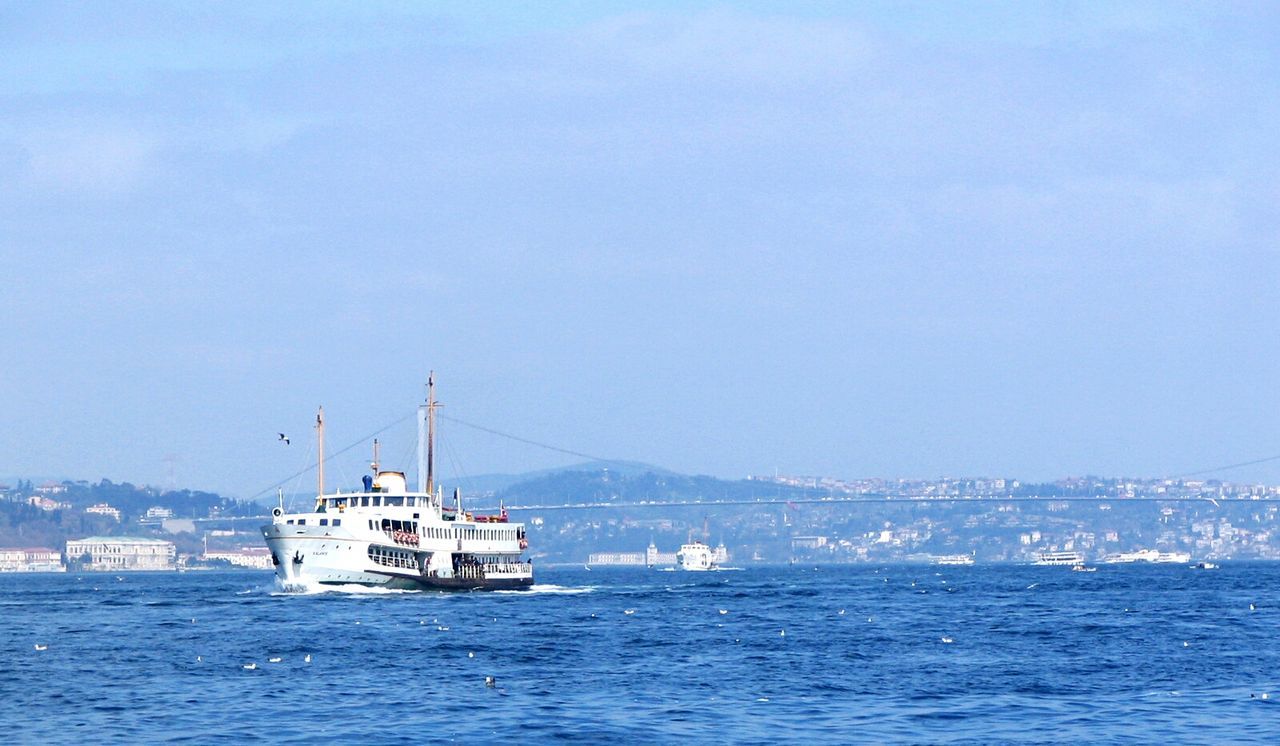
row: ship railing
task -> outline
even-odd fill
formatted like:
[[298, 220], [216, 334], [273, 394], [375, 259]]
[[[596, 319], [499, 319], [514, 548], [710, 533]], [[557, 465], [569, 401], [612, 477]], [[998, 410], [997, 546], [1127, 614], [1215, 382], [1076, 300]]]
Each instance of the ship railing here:
[[532, 564], [528, 562], [513, 562], [511, 563], [489, 563], [484, 565], [484, 570], [485, 574], [505, 575], [532, 573]]
[[483, 565], [464, 565], [456, 569], [455, 576], [465, 579], [483, 579], [485, 574]]

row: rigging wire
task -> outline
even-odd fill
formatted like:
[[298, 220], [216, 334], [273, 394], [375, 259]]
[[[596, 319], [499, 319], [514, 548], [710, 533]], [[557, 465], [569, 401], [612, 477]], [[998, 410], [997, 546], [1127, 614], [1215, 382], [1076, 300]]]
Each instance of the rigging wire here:
[[[289, 495], [289, 500], [287, 508], [287, 512], [292, 513], [294, 504], [297, 496], [301, 490], [301, 482], [306, 470], [296, 473]], [[310, 443], [303, 459], [303, 463], [309, 462], [315, 452], [315, 443]], [[279, 488], [284, 485], [278, 485]]]
[[443, 449], [453, 470], [455, 480], [461, 484], [469, 494], [477, 491], [469, 475], [462, 466], [455, 449], [446, 441], [442, 441]]
[[[406, 440], [407, 445], [398, 464], [407, 464], [412, 463], [412, 457], [417, 447], [416, 443], [411, 440]], [[405, 474], [409, 473], [406, 467], [400, 467], [406, 469]]]
[[437, 417], [468, 427], [519, 442], [557, 452], [598, 462], [609, 463], [628, 463], [622, 460], [605, 458], [577, 451], [562, 448], [507, 433], [458, 419], [447, 415], [438, 414]]
[[[559, 447], [515, 435], [442, 414], [436, 414], [440, 419], [514, 441], [600, 463], [628, 463], [622, 460], [606, 458], [579, 451]], [[1280, 461], [1280, 454], [1267, 457], [1178, 474], [1169, 478], [1178, 479], [1278, 461]], [[415, 410], [403, 416], [325, 457], [326, 463], [374, 437], [417, 415]], [[248, 500], [252, 501], [271, 491], [282, 487], [292, 480], [298, 479], [319, 465], [315, 462], [250, 496]], [[461, 469], [456, 456], [446, 442], [442, 444], [449, 459], [458, 475], [466, 482], [469, 478]]]
[[[334, 453], [326, 455], [324, 459], [326, 463], [337, 457], [366, 442], [370, 439], [415, 416], [416, 410], [404, 416], [355, 441]], [[247, 498], [251, 501], [273, 490], [281, 487], [288, 482], [305, 474], [318, 466], [320, 462], [316, 462], [268, 487]]]

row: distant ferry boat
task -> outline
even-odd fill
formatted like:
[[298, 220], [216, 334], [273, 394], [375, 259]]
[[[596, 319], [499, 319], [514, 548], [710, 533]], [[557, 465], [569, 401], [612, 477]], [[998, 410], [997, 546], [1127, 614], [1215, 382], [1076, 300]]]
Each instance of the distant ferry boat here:
[[454, 507], [444, 507], [442, 493], [434, 486], [433, 461], [435, 399], [433, 375], [428, 382], [428, 403], [419, 407], [419, 490], [410, 493], [403, 472], [379, 470], [378, 441], [374, 441], [373, 473], [363, 478], [363, 489], [347, 493], [324, 491], [323, 409], [317, 416], [319, 451], [318, 494], [311, 512], [285, 513], [281, 506], [272, 510], [273, 521], [261, 529], [270, 552], [278, 581], [285, 591], [303, 591], [315, 585], [354, 584], [406, 589], [523, 589], [533, 584], [532, 564], [521, 556], [528, 545], [523, 524], [509, 522], [505, 509], [496, 515], [478, 515], [462, 510], [459, 492], [454, 492]]
[[689, 571], [706, 571], [719, 569], [716, 559], [716, 552], [709, 545], [697, 540], [682, 545], [676, 556], [678, 569]]
[[1190, 554], [1185, 552], [1160, 552], [1154, 549], [1145, 549], [1132, 552], [1113, 554], [1104, 559], [1106, 563], [1122, 563], [1147, 562], [1156, 563], [1177, 563], [1182, 564], [1190, 562]]
[[1079, 552], [1074, 552], [1063, 551], [1059, 552], [1041, 552], [1033, 564], [1038, 565], [1062, 565], [1073, 566], [1083, 564], [1084, 560], [1083, 554]]
[[945, 555], [934, 557], [934, 564], [939, 565], [973, 565], [975, 561], [974, 555], [964, 554], [957, 555]]

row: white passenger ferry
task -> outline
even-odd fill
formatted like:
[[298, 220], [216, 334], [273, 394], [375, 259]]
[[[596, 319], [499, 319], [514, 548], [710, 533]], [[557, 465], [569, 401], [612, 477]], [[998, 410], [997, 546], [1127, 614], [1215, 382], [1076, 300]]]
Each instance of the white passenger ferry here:
[[692, 571], [707, 571], [720, 569], [720, 563], [727, 558], [727, 551], [723, 544], [713, 549], [708, 545], [700, 541], [692, 540], [682, 546], [676, 554], [677, 568], [681, 570]]
[[462, 509], [460, 492], [454, 491], [453, 506], [445, 507], [442, 493], [434, 484], [434, 376], [428, 382], [428, 403], [419, 407], [419, 483], [417, 492], [409, 492], [404, 472], [379, 470], [377, 440], [374, 441], [373, 473], [364, 477], [363, 488], [349, 492], [324, 493], [323, 408], [317, 416], [319, 451], [318, 494], [311, 512], [286, 513], [281, 506], [273, 510], [273, 521], [262, 528], [280, 586], [287, 591], [302, 591], [318, 585], [354, 584], [406, 589], [522, 589], [533, 584], [532, 563], [521, 556], [528, 545], [523, 524], [510, 522], [505, 509], [494, 515], [477, 515]]
[[1056, 552], [1041, 552], [1033, 564], [1038, 565], [1061, 565], [1074, 566], [1084, 564], [1084, 559], [1083, 554], [1079, 552], [1069, 551], [1060, 551]]
[[1108, 556], [1103, 562], [1114, 564], [1121, 564], [1141, 562], [1160, 563], [1175, 563], [1182, 564], [1190, 562], [1190, 554], [1185, 552], [1163, 552], [1153, 549], [1141, 549], [1131, 552], [1119, 553]]

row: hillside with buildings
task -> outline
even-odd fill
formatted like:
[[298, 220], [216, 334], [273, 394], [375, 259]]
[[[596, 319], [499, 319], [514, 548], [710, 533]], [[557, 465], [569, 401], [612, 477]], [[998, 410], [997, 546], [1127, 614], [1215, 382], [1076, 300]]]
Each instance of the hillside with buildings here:
[[508, 505], [536, 507], [516, 515], [529, 523], [535, 555], [552, 562], [584, 562], [594, 554], [644, 552], [651, 542], [667, 553], [692, 537], [727, 546], [735, 563], [817, 562], [822, 563], [924, 561], [964, 554], [979, 562], [1032, 562], [1043, 552], [1078, 551], [1091, 562], [1142, 549], [1187, 553], [1200, 559], [1280, 559], [1280, 487], [1209, 480], [1073, 478], [1042, 484], [1026, 484], [1013, 479], [868, 480], [852, 481], [784, 476], [731, 481], [666, 474], [619, 475], [601, 469], [544, 476], [511, 486], [492, 496]]
[[[88, 571], [99, 570], [169, 569], [192, 562], [211, 561], [236, 563], [256, 552], [248, 552], [258, 535], [246, 533], [243, 523], [238, 532], [232, 519], [261, 514], [264, 510], [257, 504], [226, 498], [212, 493], [187, 490], [165, 490], [103, 480], [95, 484], [82, 481], [48, 481], [37, 484], [23, 479], [12, 485], [0, 484], [0, 571], [52, 569], [55, 565]], [[261, 564], [261, 559], [243, 560]]]
[[[916, 480], [844, 480], [810, 477], [772, 476], [733, 480], [600, 465], [505, 479], [499, 489], [465, 496], [468, 509], [506, 506], [528, 526], [532, 558], [541, 562], [582, 564], [590, 561], [638, 564], [669, 557], [681, 544], [695, 538], [726, 547], [731, 564], [780, 563], [927, 562], [960, 557], [983, 563], [1031, 562], [1044, 552], [1078, 552], [1087, 562], [1141, 550], [1188, 554], [1197, 559], [1280, 559], [1280, 487], [1213, 480], [1078, 477], [1038, 485], [1007, 478]], [[103, 562], [68, 552], [68, 542], [90, 539], [128, 541], [139, 550], [154, 539], [173, 544], [173, 563], [262, 564], [265, 560], [255, 520], [235, 520], [265, 514], [264, 506], [188, 490], [166, 490], [101, 481], [0, 484], [0, 550], [31, 550], [29, 556], [0, 557], [0, 566], [47, 564], [49, 551], [78, 568], [106, 567]]]

